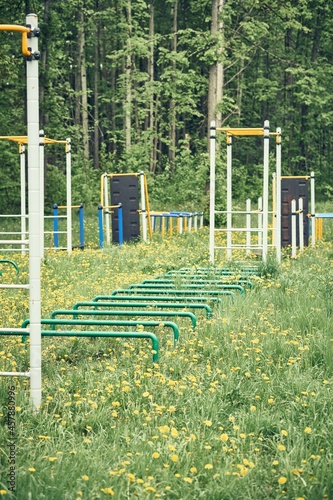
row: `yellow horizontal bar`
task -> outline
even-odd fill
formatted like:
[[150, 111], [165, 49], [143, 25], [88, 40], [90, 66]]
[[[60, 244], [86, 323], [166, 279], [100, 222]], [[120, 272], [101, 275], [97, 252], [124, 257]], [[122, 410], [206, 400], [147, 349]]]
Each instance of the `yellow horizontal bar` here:
[[123, 176], [138, 176], [141, 174], [135, 173], [123, 173], [121, 174], [107, 174], [110, 178], [116, 176], [114, 177]]
[[232, 136], [263, 136], [264, 134], [264, 128], [217, 128], [216, 130], [219, 132], [224, 132]]
[[9, 25], [3, 24], [5, 25], [0, 25], [0, 31], [8, 31], [21, 32], [22, 34], [22, 54], [26, 56], [30, 56], [32, 54], [31, 53], [28, 49], [28, 43], [27, 34], [31, 32], [31, 29], [27, 27], [23, 26], [15, 25]]
[[[15, 142], [19, 144], [28, 144], [28, 137], [26, 136], [0, 136], [0, 140], [6, 140]], [[44, 142], [47, 144], [66, 144], [67, 146], [67, 141], [65, 140], [59, 140], [51, 139], [47, 137], [44, 137]]]
[[281, 179], [302, 179], [309, 180], [310, 178], [310, 176], [281, 176]]
[[[71, 208], [81, 208], [81, 205], [72, 205]], [[57, 206], [58, 209], [65, 209], [68, 207], [66, 206]]]

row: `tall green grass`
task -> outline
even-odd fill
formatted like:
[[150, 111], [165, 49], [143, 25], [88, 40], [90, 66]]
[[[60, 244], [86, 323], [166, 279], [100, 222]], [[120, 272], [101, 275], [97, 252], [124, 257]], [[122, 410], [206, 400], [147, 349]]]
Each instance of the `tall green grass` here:
[[[315, 249], [308, 248], [294, 261], [286, 254], [278, 268], [272, 262], [255, 282], [255, 288], [233, 302], [227, 298], [215, 309], [213, 318], [208, 320], [201, 313], [196, 331], [191, 330], [188, 321], [180, 321], [180, 340], [177, 350], [173, 348], [169, 332], [161, 326], [155, 331], [160, 339], [160, 363], [152, 364], [151, 344], [142, 341], [71, 339], [43, 339], [43, 404], [38, 414], [32, 412], [29, 402], [29, 384], [21, 379], [9, 380], [0, 379], [1, 412], [0, 494], [7, 498], [48, 500], [67, 499], [141, 498], [192, 499], [308, 499], [333, 498], [333, 401], [332, 397], [333, 371], [333, 248], [331, 235], [326, 231], [327, 241], [319, 242]], [[140, 244], [96, 250], [75, 251], [70, 259], [63, 253], [48, 253], [42, 268], [43, 317], [48, 317], [54, 309], [69, 308], [75, 303], [177, 268], [208, 265], [208, 230], [164, 240], [158, 238], [149, 245]], [[9, 384], [16, 386], [16, 493], [8, 492], [8, 427], [6, 423]], [[29, 313], [25, 292], [1, 291], [1, 315], [3, 325], [19, 326]], [[18, 338], [0, 338], [0, 370], [27, 369], [29, 364], [29, 352]], [[14, 255], [21, 268], [21, 280], [27, 279], [28, 258]], [[15, 280], [10, 269], [4, 272], [3, 279]]]

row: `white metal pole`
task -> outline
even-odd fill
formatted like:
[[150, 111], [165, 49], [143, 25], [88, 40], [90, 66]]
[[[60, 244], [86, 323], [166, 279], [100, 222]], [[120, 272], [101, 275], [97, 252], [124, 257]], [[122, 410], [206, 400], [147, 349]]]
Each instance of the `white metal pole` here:
[[141, 201], [141, 207], [142, 227], [142, 238], [145, 243], [147, 240], [147, 214], [146, 209], [145, 188], [145, 175], [143, 171], [139, 173], [140, 177], [140, 181]]
[[247, 230], [246, 235], [246, 255], [250, 256], [251, 248], [251, 199], [248, 198], [246, 201], [246, 226]]
[[[105, 208], [110, 206], [109, 191], [109, 182], [108, 184], [109, 177], [107, 173], [105, 171], [104, 176], [104, 204]], [[105, 214], [106, 234], [106, 239], [107, 245], [110, 245], [110, 209], [106, 208], [104, 212]]]
[[[20, 173], [21, 195], [21, 239], [24, 240], [26, 239], [26, 186], [25, 163], [25, 146], [22, 144], [19, 145], [20, 161]], [[22, 243], [21, 250], [24, 255], [26, 251], [26, 245]]]
[[264, 126], [264, 161], [263, 184], [263, 242], [262, 257], [264, 264], [267, 260], [268, 244], [268, 208], [269, 186], [269, 121], [265, 119]]
[[41, 227], [40, 250], [40, 255], [43, 260], [44, 256], [44, 200], [44, 149], [45, 139], [44, 130], [39, 130], [39, 155], [40, 177], [40, 223]]
[[197, 222], [198, 216], [197, 212], [195, 212], [194, 215], [194, 222], [193, 220], [194, 231], [196, 232], [198, 228]]
[[38, 29], [38, 22], [36, 14], [28, 14], [26, 18], [27, 25], [31, 26], [32, 33], [28, 43], [31, 48], [31, 57], [27, 61], [27, 119], [28, 141], [28, 192], [29, 214], [29, 242], [30, 246], [29, 259], [30, 294], [30, 392], [33, 405], [37, 411], [41, 403], [41, 381], [42, 377], [41, 368], [41, 295], [40, 272], [41, 263], [40, 256], [41, 222], [40, 215], [40, 176], [39, 153], [39, 96], [38, 63], [39, 56], [38, 49], [38, 37], [33, 35], [33, 30]]
[[311, 192], [311, 239], [312, 245], [314, 248], [316, 241], [316, 229], [315, 208], [315, 175], [313, 171], [312, 170], [310, 177], [311, 186], [310, 184]]
[[232, 137], [227, 134], [227, 258], [230, 259], [232, 258]]
[[291, 256], [292, 258], [296, 258], [296, 236], [297, 232], [296, 227], [297, 223], [296, 219], [297, 215], [296, 210], [296, 201], [294, 198], [291, 202], [291, 246], [292, 252]]
[[281, 128], [277, 128], [276, 131], [277, 135], [276, 136], [276, 209], [275, 234], [276, 256], [277, 262], [281, 264]]
[[298, 213], [299, 233], [299, 247], [300, 251], [303, 251], [304, 247], [304, 223], [303, 204], [303, 198], [299, 198], [298, 203]]
[[258, 249], [261, 250], [262, 250], [262, 220], [263, 216], [262, 214], [263, 204], [262, 197], [259, 197], [258, 200]]
[[211, 264], [214, 264], [215, 256], [215, 192], [215, 172], [216, 164], [215, 166], [216, 158], [216, 125], [215, 121], [211, 121], [210, 126], [210, 208], [209, 231], [209, 238], [210, 256], [210, 260]]
[[71, 139], [67, 137], [66, 142], [66, 193], [67, 227], [67, 250], [69, 256], [72, 252], [72, 200], [71, 177]]

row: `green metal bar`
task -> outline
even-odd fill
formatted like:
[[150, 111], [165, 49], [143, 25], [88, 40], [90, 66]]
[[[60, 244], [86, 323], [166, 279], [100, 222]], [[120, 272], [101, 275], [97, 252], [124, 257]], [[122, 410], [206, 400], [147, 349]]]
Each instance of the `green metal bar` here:
[[[218, 287], [233, 284], [237, 284], [243, 286], [247, 286], [251, 289], [255, 288], [254, 287], [253, 283], [247, 280], [242, 278], [233, 280], [223, 278], [221, 279], [206, 279], [196, 275], [194, 276], [189, 276], [171, 279], [160, 278], [152, 279], [147, 279], [141, 282], [145, 285], [151, 284], [153, 285], [163, 284], [163, 285], [179, 283], [181, 286], [191, 284], [208, 284], [217, 285]], [[129, 288], [133, 287], [136, 285], [130, 285]]]
[[219, 298], [210, 296], [202, 297], [198, 296], [192, 297], [186, 296], [188, 297], [166, 296], [162, 297], [157, 295], [152, 295], [148, 296], [144, 295], [118, 295], [120, 296], [112, 295], [99, 295], [92, 299], [95, 302], [100, 301], [108, 301], [112, 300], [121, 301], [125, 300], [128, 301], [150, 301], [150, 305], [152, 305], [151, 302], [164, 301], [164, 302], [169, 301], [178, 302], [176, 301], [188, 302], [207, 302], [207, 300], [214, 302], [221, 303], [222, 305], [222, 300]]
[[[154, 333], [150, 332], [106, 332], [101, 332], [91, 331], [87, 332], [77, 331], [55, 331], [41, 330], [41, 336], [46, 337], [78, 337], [76, 338], [84, 337], [99, 338], [97, 337], [106, 338], [142, 338], [151, 339], [152, 343], [153, 355], [153, 362], [158, 362], [159, 354], [159, 343], [158, 339]], [[7, 332], [2, 331], [0, 335], [22, 335], [22, 333], [8, 330]], [[22, 338], [23, 343], [25, 341], [27, 336], [30, 336], [28, 331]]]
[[[200, 290], [188, 289], [182, 289], [184, 290], [175, 289], [172, 287], [168, 287], [164, 289], [150, 287], [146, 289], [143, 284], [142, 288], [139, 286], [135, 288], [119, 289], [112, 292], [112, 296], [121, 294], [126, 293], [130, 294], [133, 293], [147, 294], [151, 293], [158, 294], [167, 294], [172, 293], [175, 295], [193, 295], [197, 294], [204, 295], [230, 295], [231, 293], [226, 290], [231, 289], [239, 290], [241, 294], [245, 294], [245, 289], [239, 285], [226, 285], [226, 287], [225, 291], [221, 290], [206, 290], [198, 289]], [[199, 289], [200, 287], [194, 287]]]
[[[149, 321], [139, 320], [135, 321], [123, 320], [85, 320], [63, 319], [41, 319], [41, 323], [42, 325], [46, 324], [56, 326], [56, 325], [87, 326], [134, 326], [140, 325], [148, 327], [155, 327], [163, 325], [163, 326], [171, 328], [173, 331], [174, 341], [175, 345], [179, 338], [179, 329], [177, 324], [173, 322], [169, 321], [161, 322], [163, 321]], [[26, 328], [30, 323], [30, 319], [26, 319], [22, 324], [22, 328]]]
[[[168, 311], [118, 311], [120, 310], [115, 311], [107, 310], [109, 311], [80, 310], [79, 315], [88, 316], [115, 316], [136, 317], [140, 316], [145, 317], [185, 317], [190, 319], [192, 324], [193, 329], [195, 329], [197, 322], [197, 318], [192, 312]], [[77, 319], [78, 314], [77, 310], [57, 310], [52, 312], [51, 317], [53, 319], [60, 315], [69, 315], [76, 317], [72, 319]]]
[[[202, 303], [182, 303], [178, 302], [156, 303], [152, 304], [151, 302], [117, 302], [119, 301], [111, 302], [98, 302], [98, 306], [96, 301], [91, 301], [89, 302], [78, 302], [73, 306], [73, 310], [76, 310], [80, 307], [85, 307], [94, 306], [95, 310], [99, 307], [118, 307], [116, 308], [122, 307], [126, 308], [135, 307], [144, 307], [163, 308], [182, 309], [180, 308], [197, 309], [204, 309], [206, 312], [206, 316], [209, 320], [212, 316], [212, 308], [208, 304]], [[166, 311], [161, 311], [162, 314]]]
[[19, 268], [18, 266], [14, 261], [6, 259], [0, 259], [0, 264], [7, 264], [12, 265], [16, 270], [18, 276], [19, 274]]

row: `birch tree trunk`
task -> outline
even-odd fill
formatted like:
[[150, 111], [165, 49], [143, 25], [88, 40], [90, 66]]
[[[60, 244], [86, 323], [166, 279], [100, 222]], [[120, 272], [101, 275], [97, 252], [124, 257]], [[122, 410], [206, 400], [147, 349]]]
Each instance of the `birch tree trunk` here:
[[149, 50], [148, 67], [148, 75], [151, 92], [149, 106], [149, 121], [150, 143], [150, 153], [149, 168], [151, 173], [155, 174], [156, 165], [156, 161], [155, 142], [154, 138], [155, 134], [154, 113], [154, 94], [153, 90], [154, 78], [154, 28], [155, 0], [150, 0], [150, 8], [149, 31], [149, 40], [150, 46]]
[[176, 119], [177, 119], [175, 95], [176, 92], [175, 85], [176, 57], [177, 47], [177, 40], [178, 18], [178, 0], [175, 0], [171, 12], [173, 20], [172, 31], [172, 35], [171, 50], [173, 54], [172, 63], [172, 95], [170, 103], [170, 116], [169, 147], [169, 157], [171, 171], [173, 168], [175, 163], [176, 149]]
[[85, 50], [85, 41], [84, 20], [84, 16], [83, 11], [81, 8], [78, 14], [79, 18], [78, 37], [79, 53], [80, 77], [81, 85], [81, 112], [82, 126], [83, 146], [83, 150], [84, 160], [87, 162], [89, 159], [89, 139], [88, 116], [88, 110], [87, 87], [86, 57]]

